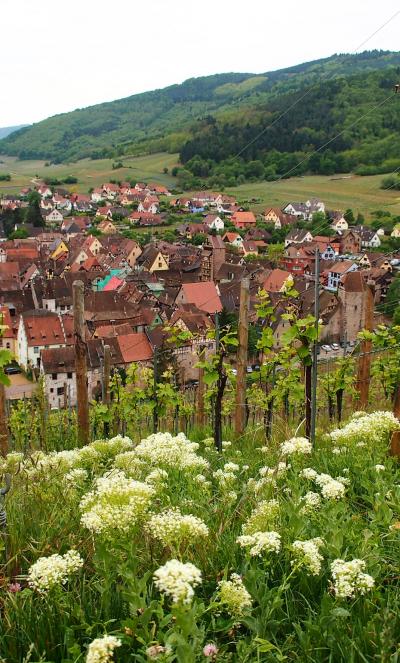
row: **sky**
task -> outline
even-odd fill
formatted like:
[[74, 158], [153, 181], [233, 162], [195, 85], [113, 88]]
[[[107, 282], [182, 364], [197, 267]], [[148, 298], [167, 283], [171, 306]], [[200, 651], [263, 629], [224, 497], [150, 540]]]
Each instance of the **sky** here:
[[181, 82], [188, 78], [223, 72], [247, 72], [260, 73], [331, 55], [336, 52], [347, 53], [374, 48], [400, 50], [400, 0], [279, 0], [91, 0], [0, 0], [1, 41], [0, 46], [0, 127], [36, 122], [49, 116]]

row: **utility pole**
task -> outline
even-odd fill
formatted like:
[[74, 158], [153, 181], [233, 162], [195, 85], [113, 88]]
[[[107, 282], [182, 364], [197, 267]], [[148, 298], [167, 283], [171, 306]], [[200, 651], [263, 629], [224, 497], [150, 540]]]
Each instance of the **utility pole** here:
[[249, 303], [249, 293], [250, 283], [249, 278], [245, 278], [241, 281], [240, 296], [239, 324], [238, 328], [239, 336], [239, 342], [237, 354], [236, 400], [235, 419], [235, 431], [236, 435], [242, 435], [245, 427], [246, 412], [245, 407], [246, 385], [247, 370], [248, 348], [248, 331]]
[[315, 329], [316, 337], [313, 346], [312, 380], [311, 403], [311, 420], [310, 437], [312, 445], [315, 445], [316, 424], [317, 410], [317, 390], [318, 368], [318, 345], [319, 323], [319, 313], [320, 315], [319, 306], [319, 292], [320, 260], [320, 255], [318, 247], [315, 253], [315, 286], [314, 295], [315, 299], [314, 304]]
[[[199, 367], [199, 379], [197, 395], [197, 424], [200, 428], [204, 427], [204, 374], [204, 368]], [[200, 346], [199, 358], [202, 362], [204, 358], [204, 346]]]
[[[358, 365], [358, 371], [356, 388], [359, 394], [359, 402], [358, 407], [363, 410], [368, 406], [371, 358], [372, 342], [369, 340], [362, 340], [360, 348], [360, 353]], [[366, 287], [363, 294], [365, 315], [364, 320], [364, 329], [368, 331], [373, 331], [374, 301], [374, 290], [373, 285], [367, 282]]]
[[4, 384], [0, 383], [0, 452], [3, 457], [5, 457], [9, 451], [9, 436], [7, 422], [6, 402], [5, 393], [5, 389]]
[[85, 338], [84, 297], [84, 285], [82, 281], [74, 281], [73, 286], [73, 301], [74, 323], [76, 382], [77, 392], [77, 424], [78, 428], [77, 432], [78, 444], [85, 445], [89, 442], [89, 408], [88, 397], [87, 374], [87, 348]]

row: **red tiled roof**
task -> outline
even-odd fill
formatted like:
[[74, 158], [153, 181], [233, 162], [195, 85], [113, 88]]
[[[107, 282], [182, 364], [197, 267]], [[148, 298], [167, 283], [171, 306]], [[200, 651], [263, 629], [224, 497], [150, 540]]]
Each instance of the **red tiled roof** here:
[[117, 339], [121, 354], [125, 363], [129, 363], [150, 360], [154, 354], [145, 333], [132, 333], [130, 334], [118, 336]]
[[256, 223], [256, 219], [254, 213], [250, 211], [243, 212], [237, 211], [232, 216], [232, 222], [235, 223], [235, 222], [242, 223], [250, 223], [254, 224]]
[[111, 278], [103, 289], [103, 291], [112, 291], [118, 289], [119, 286], [122, 285], [124, 281], [120, 279], [116, 276], [112, 276], [112, 278]]
[[182, 286], [182, 290], [185, 296], [187, 303], [192, 303], [199, 309], [209, 313], [222, 312], [222, 305], [215, 283], [211, 281], [205, 282], [189, 283], [184, 283]]
[[264, 290], [268, 292], [279, 292], [287, 278], [291, 276], [290, 272], [278, 268], [273, 270], [272, 270], [265, 280], [263, 286]]

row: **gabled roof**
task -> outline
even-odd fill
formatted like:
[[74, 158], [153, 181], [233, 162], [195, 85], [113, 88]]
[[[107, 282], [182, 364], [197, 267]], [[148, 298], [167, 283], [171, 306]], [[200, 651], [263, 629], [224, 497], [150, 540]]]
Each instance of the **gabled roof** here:
[[130, 334], [122, 335], [117, 337], [117, 340], [124, 363], [129, 363], [134, 362], [147, 361], [153, 358], [153, 351], [145, 333], [132, 333]]
[[280, 292], [286, 280], [291, 276], [290, 272], [277, 268], [272, 270], [265, 280], [263, 286], [264, 290], [268, 292]]
[[184, 283], [181, 289], [183, 292], [188, 303], [194, 304], [199, 309], [209, 313], [222, 312], [222, 305], [217, 288], [214, 282], [210, 281], [203, 281], [205, 282], [191, 283]]

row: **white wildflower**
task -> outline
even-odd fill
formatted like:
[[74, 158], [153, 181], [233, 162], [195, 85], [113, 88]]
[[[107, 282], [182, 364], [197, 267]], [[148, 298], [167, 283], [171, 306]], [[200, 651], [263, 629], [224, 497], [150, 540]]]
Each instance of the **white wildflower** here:
[[161, 467], [162, 469], [183, 470], [199, 470], [208, 468], [208, 462], [196, 453], [200, 444], [190, 442], [183, 433], [173, 436], [168, 433], [156, 433], [141, 441], [134, 451], [137, 457], [145, 461], [152, 466]]
[[243, 535], [237, 538], [237, 543], [243, 548], [249, 548], [249, 554], [252, 556], [260, 556], [265, 553], [272, 552], [278, 553], [281, 548], [281, 538], [280, 534], [274, 531], [270, 531], [266, 532], [256, 532], [251, 535]]
[[364, 572], [365, 566], [365, 561], [358, 559], [354, 559], [348, 562], [340, 559], [335, 559], [331, 565], [331, 570], [333, 581], [333, 589], [337, 597], [342, 598], [352, 598], [358, 593], [363, 595], [374, 587], [374, 578]]
[[82, 468], [76, 468], [64, 475], [63, 479], [63, 483], [69, 486], [74, 488], [79, 487], [85, 482], [88, 477], [88, 474], [86, 470]]
[[279, 502], [275, 499], [261, 501], [253, 511], [247, 521], [243, 524], [242, 529], [243, 534], [251, 535], [258, 531], [267, 531], [271, 524], [275, 523], [279, 515]]
[[311, 454], [312, 450], [312, 446], [310, 441], [306, 438], [302, 437], [294, 437], [287, 441], [283, 442], [280, 446], [281, 456], [300, 455], [304, 455]]
[[175, 546], [185, 542], [189, 543], [195, 539], [208, 536], [209, 530], [205, 523], [199, 518], [193, 515], [183, 515], [178, 508], [174, 508], [159, 514], [153, 515], [147, 523], [146, 528], [152, 536], [162, 542], [164, 546]]
[[298, 540], [294, 541], [291, 547], [295, 559], [291, 563], [305, 568], [312, 575], [318, 575], [321, 570], [323, 558], [319, 551], [319, 549], [324, 543], [322, 539], [318, 538], [302, 541]]
[[365, 445], [366, 439], [371, 447], [381, 442], [385, 442], [393, 431], [400, 429], [400, 422], [391, 412], [383, 411], [378, 411], [371, 413], [355, 413], [351, 419], [343, 428], [334, 430], [330, 434], [330, 438], [337, 445], [354, 443], [358, 446]]
[[55, 554], [48, 557], [41, 557], [29, 568], [28, 575], [28, 582], [30, 587], [37, 590], [42, 594], [52, 589], [53, 587], [60, 586], [66, 583], [71, 575], [83, 566], [83, 560], [75, 550], [70, 550], [64, 555]]
[[223, 580], [218, 583], [218, 596], [220, 603], [224, 606], [228, 613], [235, 617], [240, 617], [246, 609], [252, 607], [252, 601], [251, 596], [245, 587], [241, 578], [238, 574], [232, 573], [229, 580]]
[[154, 489], [151, 485], [128, 478], [122, 472], [115, 471], [96, 480], [96, 488], [81, 499], [80, 508], [82, 512], [81, 523], [92, 532], [108, 537], [113, 535], [116, 531], [122, 533], [128, 533], [133, 528], [149, 507], [151, 499], [154, 493]]
[[190, 563], [183, 563], [175, 559], [168, 561], [168, 562], [154, 572], [154, 578], [155, 584], [160, 591], [171, 597], [174, 603], [179, 603], [190, 604], [194, 595], [194, 588], [202, 582], [201, 572], [196, 566]]
[[299, 476], [306, 479], [310, 480], [314, 480], [317, 476], [318, 474], [314, 469], [310, 468], [305, 468], [299, 472]]
[[299, 513], [305, 514], [309, 514], [315, 511], [320, 508], [321, 504], [321, 496], [317, 493], [312, 491], [308, 491], [300, 500], [302, 505]]
[[87, 654], [86, 663], [107, 663], [112, 660], [113, 656], [114, 650], [122, 645], [121, 640], [112, 635], [107, 635], [96, 639], [89, 644]]
[[379, 473], [380, 472], [385, 471], [385, 466], [381, 464], [376, 464], [374, 467], [375, 471]]

